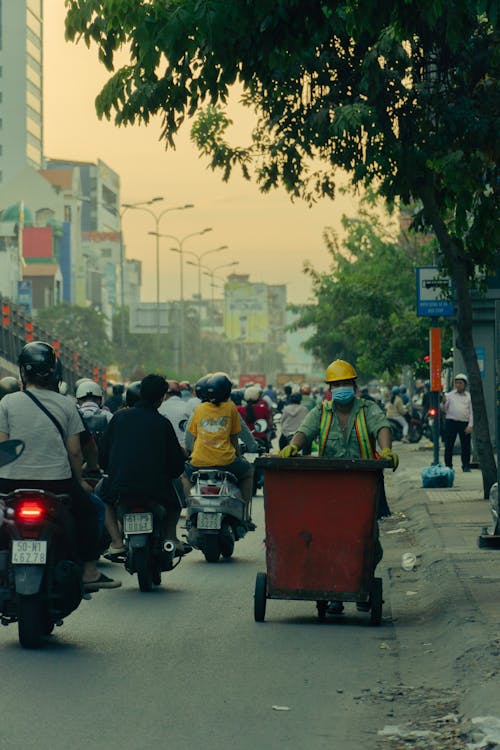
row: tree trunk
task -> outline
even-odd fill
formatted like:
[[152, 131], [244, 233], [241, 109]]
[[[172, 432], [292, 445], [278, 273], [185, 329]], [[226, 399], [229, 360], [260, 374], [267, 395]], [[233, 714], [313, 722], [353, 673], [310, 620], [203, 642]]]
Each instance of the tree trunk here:
[[474, 429], [475, 441], [483, 482], [484, 497], [488, 499], [491, 487], [497, 480], [497, 471], [493, 447], [491, 441], [482, 381], [476, 355], [472, 333], [472, 302], [470, 293], [469, 276], [470, 260], [458, 241], [451, 237], [441, 216], [432, 187], [420, 186], [420, 195], [428, 218], [434, 230], [454, 284], [456, 311], [457, 346], [461, 352], [468, 376], [474, 419]]

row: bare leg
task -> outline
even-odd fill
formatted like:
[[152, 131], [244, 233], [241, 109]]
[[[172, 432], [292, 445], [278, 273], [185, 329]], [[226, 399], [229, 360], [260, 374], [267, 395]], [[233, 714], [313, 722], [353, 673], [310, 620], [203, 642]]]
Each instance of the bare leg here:
[[111, 538], [111, 546], [115, 549], [121, 549], [123, 546], [123, 537], [117, 521], [115, 511], [110, 505], [106, 504], [105, 507], [105, 526]]

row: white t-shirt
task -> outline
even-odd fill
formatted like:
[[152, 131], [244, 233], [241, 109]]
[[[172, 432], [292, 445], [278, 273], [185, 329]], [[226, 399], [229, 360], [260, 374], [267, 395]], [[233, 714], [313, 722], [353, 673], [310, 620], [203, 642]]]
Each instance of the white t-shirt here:
[[[66, 447], [56, 427], [47, 415], [23, 391], [5, 395], [0, 402], [0, 432], [6, 433], [11, 439], [19, 439], [25, 441], [25, 450], [17, 460], [6, 466], [0, 468], [0, 478], [17, 479], [63, 480], [71, 477], [71, 468]], [[84, 431], [83, 425], [75, 404], [69, 399], [58, 393], [42, 389], [30, 388], [35, 396], [59, 422], [66, 438]]]
[[185, 448], [185, 433], [188, 421], [190, 417], [191, 413], [187, 405], [189, 401], [180, 398], [176, 396], [172, 396], [161, 403], [158, 409], [159, 413], [166, 417], [171, 423], [181, 446]]

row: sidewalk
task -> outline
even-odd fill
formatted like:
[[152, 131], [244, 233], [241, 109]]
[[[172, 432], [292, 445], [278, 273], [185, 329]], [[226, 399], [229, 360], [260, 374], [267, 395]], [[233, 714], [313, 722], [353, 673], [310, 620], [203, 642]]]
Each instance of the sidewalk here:
[[[404, 698], [398, 698], [398, 717], [415, 729], [426, 731], [439, 720], [439, 714], [450, 713], [455, 723], [454, 739], [445, 742], [445, 733], [436, 741], [410, 746], [449, 748], [496, 747], [492, 738], [491, 744], [470, 744], [470, 737], [482, 741], [484, 734], [473, 735], [476, 717], [494, 716], [499, 728], [494, 740], [500, 743], [500, 667], [500, 550], [479, 549], [477, 539], [483, 528], [492, 524], [489, 503], [483, 499], [482, 477], [479, 469], [465, 474], [460, 470], [460, 457], [456, 457], [454, 487], [444, 489], [422, 489], [421, 470], [433, 462], [432, 450], [423, 441], [415, 446], [396, 443], [394, 447], [400, 458], [400, 466], [395, 473], [385, 472], [387, 494], [393, 515], [380, 523], [385, 568], [385, 617], [390, 609], [395, 627]], [[416, 570], [408, 572], [401, 568], [401, 557], [404, 552], [414, 552], [417, 558]], [[380, 741], [380, 747], [395, 747], [388, 738]]]

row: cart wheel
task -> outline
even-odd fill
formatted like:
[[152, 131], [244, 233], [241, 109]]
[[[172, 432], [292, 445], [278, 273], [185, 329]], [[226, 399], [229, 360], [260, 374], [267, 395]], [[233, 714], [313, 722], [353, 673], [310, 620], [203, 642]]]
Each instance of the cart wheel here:
[[264, 622], [265, 617], [267, 594], [267, 573], [259, 572], [256, 577], [254, 600], [254, 618], [256, 622]]
[[317, 601], [316, 603], [318, 618], [320, 621], [324, 621], [326, 618], [326, 614], [328, 607], [328, 602], [326, 601]]
[[381, 578], [374, 578], [372, 591], [371, 594], [371, 624], [375, 626], [380, 626], [382, 621], [382, 610], [383, 600], [382, 595], [383, 591]]

